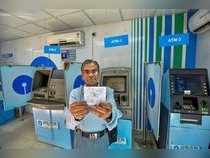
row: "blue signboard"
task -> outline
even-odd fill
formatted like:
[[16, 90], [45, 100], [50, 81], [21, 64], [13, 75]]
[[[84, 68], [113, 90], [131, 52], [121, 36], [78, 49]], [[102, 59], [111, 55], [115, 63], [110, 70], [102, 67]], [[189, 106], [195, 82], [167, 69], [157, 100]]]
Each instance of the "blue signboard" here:
[[44, 46], [44, 53], [53, 54], [60, 54], [60, 46]]
[[184, 33], [182, 34], [168, 35], [164, 36], [160, 36], [159, 39], [159, 45], [163, 47], [169, 46], [180, 45], [188, 45], [189, 43], [189, 35], [188, 33]]
[[72, 61], [76, 61], [76, 49], [64, 49], [62, 50], [61, 51], [61, 59], [64, 60]]
[[104, 40], [104, 44], [105, 48], [114, 47], [126, 45], [128, 45], [128, 35], [122, 35], [118, 36], [110, 37], [105, 37]]

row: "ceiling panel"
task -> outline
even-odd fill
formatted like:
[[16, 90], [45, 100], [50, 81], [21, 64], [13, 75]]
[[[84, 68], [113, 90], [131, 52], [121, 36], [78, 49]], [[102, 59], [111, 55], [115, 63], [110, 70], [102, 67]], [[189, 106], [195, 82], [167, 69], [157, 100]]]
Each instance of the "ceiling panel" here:
[[154, 16], [156, 9], [142, 9], [142, 17]]
[[17, 35], [18, 36], [22, 37], [26, 37], [31, 35], [31, 33], [19, 30], [15, 29], [10, 29], [10, 32]]
[[156, 15], [167, 15], [177, 13], [184, 12], [187, 10], [183, 9], [156, 9], [155, 14]]
[[176, 10], [174, 9], [156, 9], [155, 14], [156, 15], [160, 15], [171, 14]]
[[59, 16], [72, 13], [75, 12], [80, 11], [80, 9], [46, 9], [45, 11], [55, 16]]
[[118, 9], [87, 9], [89, 10], [85, 10], [85, 11], [89, 16], [95, 23], [96, 24], [102, 24], [114, 22], [118, 22], [121, 21], [120, 13]]
[[8, 25], [9, 26], [16, 27], [27, 23], [27, 22], [21, 19], [15, 17], [1, 10], [0, 11], [0, 24]]
[[43, 33], [50, 32], [50, 31], [37, 26], [33, 24], [27, 24], [25, 25], [24, 25], [18, 28], [20, 30], [22, 30], [28, 32], [32, 34], [39, 34]]
[[12, 28], [4, 26], [5, 25], [0, 25], [0, 35], [10, 34], [15, 35], [22, 37], [25, 37], [30, 35], [30, 33], [20, 30], [16, 29], [17, 28]]
[[52, 31], [62, 31], [66, 29], [79, 28], [88, 26], [96, 24], [102, 24], [122, 21], [123, 20], [130, 20], [138, 17], [142, 17], [158, 15], [163, 15], [177, 13], [187, 11], [184, 9], [88, 9], [84, 10], [76, 9], [57, 9], [33, 10], [17, 10], [7, 11], [0, 9], [0, 40], [10, 40], [22, 37], [26, 37], [38, 34], [46, 33]]
[[122, 9], [122, 15], [124, 20], [130, 20], [135, 18], [139, 18], [143, 17], [150, 16], [154, 15], [155, 11], [155, 9]]
[[12, 12], [12, 14], [16, 15], [16, 16], [26, 20], [29, 21], [34, 21], [32, 22], [44, 19], [51, 18], [51, 16], [43, 11], [29, 11], [25, 12], [27, 11], [23, 12], [20, 11], [16, 12]]
[[122, 14], [124, 20], [128, 20], [140, 17], [142, 16], [142, 11], [143, 13], [142, 9], [123, 9], [121, 10]]
[[67, 29], [70, 29], [69, 25], [65, 24], [60, 21], [55, 19], [56, 18], [52, 18], [50, 19], [39, 21], [38, 20], [37, 24], [46, 28], [47, 28], [52, 31], [59, 31]]
[[2, 31], [4, 32], [0, 32], [0, 40], [3, 41], [12, 40], [17, 39], [22, 37], [20, 36], [19, 36], [13, 32], [7, 31]]
[[0, 41], [4, 41], [17, 39], [19, 38], [31, 36], [29, 35], [31, 34], [24, 31], [19, 30], [14, 28], [6, 28], [8, 29], [1, 30], [0, 33]]
[[8, 26], [0, 24], [0, 32], [3, 31], [4, 31], [8, 30]]
[[68, 14], [63, 16], [57, 17], [59, 18], [64, 21], [64, 22], [69, 24], [71, 27], [76, 28], [88, 26], [93, 25], [93, 24], [90, 20], [84, 13], [80, 12], [75, 12], [77, 13]]

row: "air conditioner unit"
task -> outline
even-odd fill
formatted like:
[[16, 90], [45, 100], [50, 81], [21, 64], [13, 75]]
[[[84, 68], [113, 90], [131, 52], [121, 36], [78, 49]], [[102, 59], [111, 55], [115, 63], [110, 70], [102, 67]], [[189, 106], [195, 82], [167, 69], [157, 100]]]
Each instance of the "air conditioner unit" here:
[[84, 32], [80, 31], [76, 31], [78, 32], [73, 32], [61, 34], [53, 35], [48, 37], [47, 39], [47, 43], [50, 45], [59, 45], [63, 46], [64, 45], [68, 47], [80, 47], [84, 46], [85, 42]]
[[188, 25], [190, 30], [191, 31], [195, 33], [201, 33], [206, 31], [210, 29], [210, 10], [200, 9], [189, 19], [189, 21]]

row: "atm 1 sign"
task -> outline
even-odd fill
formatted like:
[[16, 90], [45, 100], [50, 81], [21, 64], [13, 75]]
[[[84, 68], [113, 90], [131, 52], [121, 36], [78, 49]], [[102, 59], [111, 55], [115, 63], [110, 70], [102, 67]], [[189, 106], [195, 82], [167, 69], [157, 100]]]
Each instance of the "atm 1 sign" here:
[[114, 47], [128, 45], [128, 35], [122, 35], [118, 36], [106, 37], [104, 39], [104, 44], [105, 48]]

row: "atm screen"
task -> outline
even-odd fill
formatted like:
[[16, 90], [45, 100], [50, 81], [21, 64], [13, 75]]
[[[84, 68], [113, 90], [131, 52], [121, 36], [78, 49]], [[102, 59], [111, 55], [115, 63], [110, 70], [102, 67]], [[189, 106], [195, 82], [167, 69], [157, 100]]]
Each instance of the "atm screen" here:
[[48, 85], [49, 78], [50, 76], [50, 72], [52, 71], [48, 70], [38, 70], [40, 71], [36, 71], [36, 72], [33, 79], [33, 91], [37, 89], [47, 87]]
[[103, 86], [107, 86], [113, 89], [114, 89], [115, 92], [125, 93], [126, 91], [126, 78], [127, 80], [126, 76], [104, 76], [103, 79]]
[[182, 94], [186, 91], [190, 92], [192, 94], [202, 94], [202, 89], [201, 76], [199, 75], [192, 75], [180, 76], [176, 75], [178, 76], [174, 76], [174, 80], [175, 88], [174, 86], [175, 93], [182, 93]]

